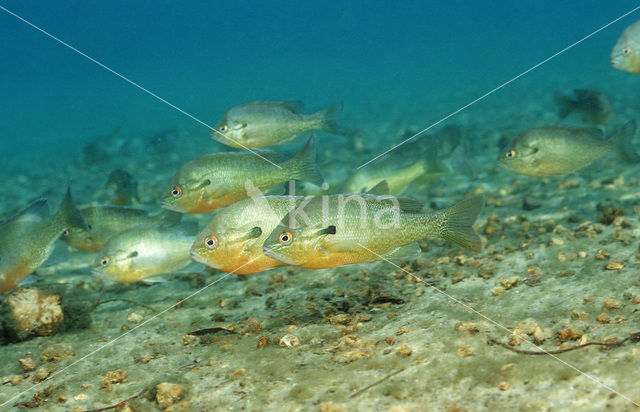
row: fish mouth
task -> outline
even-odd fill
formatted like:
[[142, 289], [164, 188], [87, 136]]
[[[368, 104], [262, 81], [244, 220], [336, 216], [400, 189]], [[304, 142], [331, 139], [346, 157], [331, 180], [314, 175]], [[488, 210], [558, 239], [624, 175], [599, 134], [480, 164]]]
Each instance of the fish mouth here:
[[182, 213], [182, 211], [180, 210], [175, 206], [168, 202], [163, 200], [163, 201], [160, 202], [160, 205], [162, 208], [177, 212]]
[[498, 166], [507, 170], [513, 170], [505, 164], [499, 160], [497, 160], [496, 163]]
[[289, 265], [296, 265], [296, 262], [295, 262], [287, 257], [277, 252], [276, 252], [272, 249], [263, 246], [263, 253], [267, 256], [271, 258], [279, 261]]
[[211, 264], [203, 257], [196, 252], [195, 251], [191, 251], [190, 254], [191, 259], [198, 263], [202, 264], [206, 266], [211, 267]]

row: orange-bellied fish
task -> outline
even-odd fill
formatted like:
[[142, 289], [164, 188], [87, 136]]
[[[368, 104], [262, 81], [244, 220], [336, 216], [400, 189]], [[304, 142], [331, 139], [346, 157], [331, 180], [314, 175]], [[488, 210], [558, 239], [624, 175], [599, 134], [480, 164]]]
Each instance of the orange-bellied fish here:
[[251, 274], [261, 272], [274, 267], [284, 265], [284, 263], [264, 255], [262, 247], [264, 242], [269, 235], [278, 225], [286, 214], [305, 198], [298, 196], [266, 196], [246, 199], [228, 206], [216, 214], [209, 224], [196, 238], [191, 249], [192, 259], [202, 264], [227, 272], [232, 272], [238, 274]]
[[632, 24], [624, 30], [611, 52], [611, 58], [610, 56], [611, 65], [616, 69], [632, 73], [640, 73], [640, 20]]
[[[250, 184], [261, 191], [279, 183], [294, 179], [309, 182], [321, 187], [324, 181], [315, 162], [315, 139], [313, 135], [302, 150], [294, 158], [282, 163], [277, 167], [252, 153], [220, 153], [203, 156], [184, 165], [174, 176], [164, 199], [162, 206], [168, 209], [184, 213], [208, 213], [248, 197], [246, 186]], [[267, 155], [273, 159], [275, 156]]]
[[336, 121], [342, 112], [343, 104], [339, 102], [321, 111], [311, 114], [299, 114], [303, 107], [303, 103], [298, 101], [283, 102], [269, 101], [256, 101], [235, 107], [228, 111], [215, 127], [210, 136], [215, 140], [226, 145], [237, 148], [258, 148], [283, 144], [292, 140], [299, 134], [311, 130], [323, 130], [335, 134], [345, 134]]
[[100, 275], [113, 281], [125, 283], [137, 282], [156, 275], [171, 273], [185, 268], [191, 261], [189, 252], [195, 236], [196, 230], [189, 225], [165, 224], [142, 226], [124, 231], [109, 239], [99, 253], [93, 267], [94, 274]]
[[169, 210], [155, 215], [149, 216], [147, 211], [133, 208], [113, 206], [94, 206], [86, 208], [80, 210], [81, 213], [88, 225], [88, 230], [80, 228], [68, 228], [63, 233], [62, 239], [75, 249], [86, 251], [97, 251], [101, 249], [109, 238], [120, 232], [137, 226], [163, 223], [170, 223], [179, 221], [183, 215]]
[[549, 175], [570, 173], [580, 169], [603, 157], [616, 156], [627, 162], [639, 162], [640, 158], [631, 145], [631, 141], [635, 134], [636, 128], [636, 121], [629, 121], [616, 133], [607, 140], [602, 139], [603, 133], [600, 129], [567, 127], [541, 127], [528, 130], [515, 138], [499, 156], [498, 161], [500, 165], [519, 174], [536, 177]]
[[20, 281], [35, 270], [49, 257], [57, 240], [67, 228], [87, 228], [86, 223], [79, 212], [73, 204], [69, 188], [56, 214], [48, 218], [49, 211], [46, 199], [39, 199], [33, 202], [21, 211], [14, 217], [4, 222], [0, 227], [0, 292], [12, 289]]
[[314, 269], [330, 268], [344, 265], [376, 261], [382, 258], [405, 257], [409, 248], [414, 254], [418, 249], [415, 241], [429, 237], [441, 237], [473, 251], [480, 251], [482, 247], [481, 239], [471, 227], [484, 206], [484, 197], [468, 198], [446, 209], [431, 213], [423, 213], [420, 202], [386, 196], [363, 194], [347, 194], [317, 197], [307, 203], [303, 202], [289, 213], [267, 238], [264, 245], [264, 254], [288, 264]]

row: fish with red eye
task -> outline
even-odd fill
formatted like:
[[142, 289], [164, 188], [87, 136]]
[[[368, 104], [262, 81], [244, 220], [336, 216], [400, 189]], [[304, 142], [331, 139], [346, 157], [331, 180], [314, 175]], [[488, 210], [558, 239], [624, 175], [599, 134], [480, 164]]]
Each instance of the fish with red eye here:
[[202, 230], [193, 243], [191, 250], [192, 259], [207, 266], [226, 272], [232, 272], [240, 275], [258, 273], [285, 264], [264, 255], [262, 248], [264, 241], [271, 231], [275, 229], [282, 218], [293, 208], [300, 204], [305, 198], [290, 196], [266, 196], [257, 198], [246, 199], [226, 207], [217, 213], [206, 228]]
[[305, 181], [321, 187], [324, 181], [315, 162], [315, 138], [312, 136], [300, 152], [289, 160], [282, 162], [278, 162], [278, 155], [274, 153], [262, 152], [258, 154], [250, 153], [217, 153], [203, 156], [187, 163], [178, 170], [164, 193], [161, 207], [181, 213], [208, 213], [249, 197], [248, 191], [254, 190], [263, 191], [275, 185], [291, 180]]

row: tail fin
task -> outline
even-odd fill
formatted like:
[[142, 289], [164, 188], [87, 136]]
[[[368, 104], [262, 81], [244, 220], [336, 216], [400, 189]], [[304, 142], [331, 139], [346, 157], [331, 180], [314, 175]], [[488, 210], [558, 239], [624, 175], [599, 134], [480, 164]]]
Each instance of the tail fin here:
[[640, 162], [640, 157], [632, 145], [632, 140], [636, 133], [636, 124], [635, 120], [631, 120], [624, 125], [621, 129], [608, 139], [613, 143], [615, 150], [619, 157], [628, 162], [633, 163]]
[[344, 128], [338, 123], [337, 119], [341, 116], [343, 109], [343, 103], [344, 102], [340, 101], [320, 111], [316, 112], [313, 116], [317, 118], [319, 123], [318, 129], [337, 135], [345, 135], [346, 132]]
[[572, 112], [574, 108], [573, 106], [573, 102], [571, 98], [557, 91], [554, 95], [554, 99], [558, 107], [558, 116], [560, 120], [564, 119]]
[[71, 194], [70, 187], [68, 187], [66, 194], [57, 212], [53, 218], [63, 228], [69, 228], [71, 227], [89, 230], [89, 227], [79, 210], [74, 206]]
[[475, 196], [464, 200], [440, 212], [444, 217], [444, 224], [439, 234], [444, 238], [453, 242], [460, 246], [475, 252], [482, 252], [482, 244], [481, 239], [472, 226], [484, 207], [484, 196]]
[[315, 142], [315, 134], [312, 134], [308, 141], [301, 151], [294, 157], [288, 161], [283, 165], [285, 169], [289, 170], [291, 174], [290, 178], [311, 183], [317, 186], [321, 187], [325, 182], [316, 163]]

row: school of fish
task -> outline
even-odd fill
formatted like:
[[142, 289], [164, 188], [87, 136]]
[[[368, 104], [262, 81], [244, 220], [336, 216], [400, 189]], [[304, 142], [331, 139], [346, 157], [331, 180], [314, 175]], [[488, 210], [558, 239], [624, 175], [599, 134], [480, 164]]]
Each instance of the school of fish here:
[[[291, 142], [304, 132], [320, 130], [350, 139], [348, 130], [338, 122], [344, 106], [341, 101], [314, 113], [304, 114], [302, 101], [253, 101], [229, 109], [211, 131], [211, 139], [241, 151], [205, 154], [180, 166], [157, 199], [162, 209], [152, 212], [132, 206], [140, 202], [137, 184], [131, 175], [117, 168], [110, 176], [105, 188], [108, 204], [76, 208], [69, 188], [55, 214], [50, 215], [47, 199], [36, 199], [0, 225], [0, 292], [11, 290], [35, 271], [45, 277], [56, 270], [48, 270], [45, 262], [53, 260], [60, 245], [82, 251], [87, 258], [68, 259], [65, 268], [88, 268], [93, 274], [109, 281], [128, 283], [152, 280], [201, 265], [240, 275], [252, 274], [287, 265], [310, 269], [323, 269], [419, 255], [418, 241], [437, 237], [475, 253], [483, 250], [483, 240], [472, 228], [484, 205], [484, 196], [469, 196], [442, 210], [428, 210], [422, 203], [401, 195], [448, 172], [435, 151], [407, 163], [361, 170], [328, 186], [316, 162], [316, 137], [312, 133], [298, 154], [283, 161], [277, 152], [255, 150]], [[544, 125], [520, 132], [500, 153], [497, 163], [509, 171], [533, 177], [572, 173], [608, 157], [636, 163], [640, 158], [631, 143], [636, 133], [636, 122], [631, 119], [608, 134], [599, 128]], [[576, 120], [574, 114], [593, 126], [606, 126], [614, 114], [607, 96], [594, 89], [577, 89], [568, 94], [558, 92], [553, 95], [558, 106], [558, 120]], [[640, 73], [640, 20], [625, 29], [610, 53], [611, 67], [629, 73]], [[97, 163], [104, 138], [122, 143], [118, 131], [90, 143], [83, 152], [85, 163]], [[305, 197], [277, 191], [293, 180], [311, 185]], [[215, 213], [204, 229], [183, 218], [185, 214]], [[454, 139], [437, 143], [452, 152], [460, 143], [460, 130]], [[164, 142], [175, 132], [168, 131], [153, 137]]]

